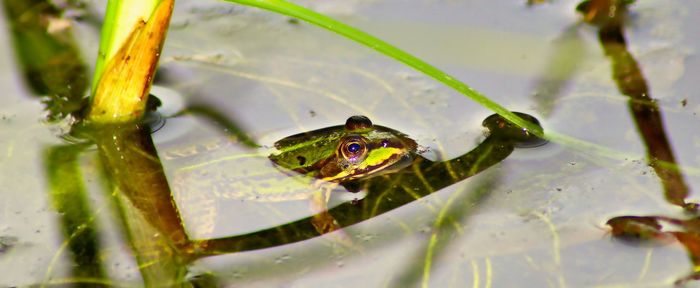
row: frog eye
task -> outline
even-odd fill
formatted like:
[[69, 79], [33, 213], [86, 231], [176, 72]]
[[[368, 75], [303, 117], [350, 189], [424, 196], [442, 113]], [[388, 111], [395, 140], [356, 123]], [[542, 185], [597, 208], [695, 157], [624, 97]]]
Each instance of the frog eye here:
[[349, 153], [356, 153], [363, 148], [362, 147], [359, 143], [352, 143], [347, 145], [347, 149]]
[[354, 164], [362, 160], [362, 159], [366, 153], [366, 145], [364, 140], [360, 137], [352, 137], [343, 142], [340, 148], [340, 151], [343, 157], [349, 162]]

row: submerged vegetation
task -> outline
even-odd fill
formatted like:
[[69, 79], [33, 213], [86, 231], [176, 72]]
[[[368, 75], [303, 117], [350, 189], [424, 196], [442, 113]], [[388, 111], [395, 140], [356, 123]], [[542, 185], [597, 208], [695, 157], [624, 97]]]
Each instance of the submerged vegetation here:
[[[464, 235], [465, 224], [499, 187], [498, 180], [505, 175], [496, 167], [519, 148], [541, 147], [547, 140], [579, 153], [569, 157], [592, 162], [627, 159], [632, 153], [579, 139], [547, 128], [546, 134], [536, 117], [508, 109], [432, 65], [376, 37], [310, 9], [281, 0], [225, 0], [231, 2], [261, 8], [320, 26], [395, 59], [459, 92], [495, 113], [482, 122], [487, 131], [476, 146], [462, 144], [461, 154], [446, 158], [435, 146], [433, 152], [400, 131], [373, 123], [366, 117], [349, 117], [345, 125], [299, 131], [273, 143], [274, 149], [261, 144], [244, 127], [212, 105], [191, 102], [168, 118], [155, 103], [172, 101], [151, 96], [151, 84], [158, 75], [158, 64], [175, 5], [174, 0], [130, 1], [108, 1], [91, 88], [86, 64], [72, 31], [67, 11], [88, 9], [83, 1], [3, 1], [6, 18], [10, 24], [17, 62], [32, 93], [42, 96], [50, 122], [69, 119], [70, 131], [61, 136], [71, 142], [45, 147], [43, 157], [50, 206], [56, 212], [62, 243], [38, 285], [59, 284], [129, 286], [141, 281], [142, 285], [213, 287], [233, 283], [240, 278], [237, 273], [218, 273], [202, 263], [208, 258], [277, 247], [312, 239], [321, 244], [299, 251], [332, 259], [382, 249], [412, 233], [425, 234], [415, 261], [403, 273], [383, 282], [396, 286], [430, 286], [441, 259], [458, 256], [447, 255], [456, 235]], [[698, 205], [689, 199], [691, 188], [673, 150], [660, 110], [638, 61], [628, 47], [624, 31], [633, 0], [588, 0], [576, 6], [582, 20], [566, 29], [565, 35], [591, 32], [582, 27], [595, 28], [600, 46], [610, 62], [611, 77], [626, 100], [633, 123], [646, 150], [646, 162], [662, 186], [665, 201], [684, 210], [687, 217], [615, 215], [605, 222], [613, 237], [631, 243], [667, 243], [674, 239], [686, 246], [695, 272], [700, 258], [700, 232], [696, 226]], [[212, 144], [199, 139], [179, 150], [167, 150], [153, 139], [165, 121], [188, 117], [213, 123], [225, 135]], [[223, 214], [241, 201], [264, 218], [290, 213], [281, 203], [303, 200], [309, 211], [279, 224], [239, 234], [221, 234]], [[555, 206], [533, 209], [522, 221], [536, 219], [547, 225], [552, 238], [553, 278], [545, 280], [564, 286], [559, 235], [547, 212]], [[103, 239], [117, 233], [127, 245], [139, 276], [127, 279], [105, 261], [119, 246]], [[548, 116], [568, 80], [587, 59], [551, 65], [564, 75], [560, 83], [547, 83], [551, 93], [537, 99]], [[410, 203], [421, 203], [432, 218], [419, 228], [395, 218]], [[263, 266], [257, 274], [274, 274], [281, 269], [265, 260], [222, 269], [236, 271]], [[390, 228], [359, 230], [352, 225], [382, 218]], [[0, 259], [21, 240], [0, 234]], [[97, 179], [107, 203], [100, 208], [92, 201], [94, 185], [88, 179]], [[556, 171], [549, 175], [525, 175], [522, 182], [549, 181], [566, 172]], [[112, 232], [105, 232], [102, 210], [105, 206], [115, 214]], [[491, 256], [483, 257], [487, 287], [493, 284]], [[677, 278], [676, 286], [700, 279], [696, 272]], [[479, 287], [479, 264], [471, 260], [473, 286]], [[252, 216], [241, 213], [223, 225], [235, 226]], [[446, 189], [456, 189], [444, 200], [435, 194]], [[523, 6], [547, 5], [547, 1], [527, 1]], [[86, 166], [85, 155], [93, 155], [98, 161]], [[471, 187], [455, 185], [477, 177]], [[290, 257], [281, 255], [273, 264], [284, 263]], [[225, 146], [237, 146], [242, 152], [231, 153]], [[570, 58], [563, 51], [552, 59]], [[67, 272], [54, 272], [62, 266], [70, 267]], [[206, 64], [216, 67], [218, 57]], [[528, 248], [502, 247], [506, 251]], [[501, 226], [494, 234], [506, 233]]]

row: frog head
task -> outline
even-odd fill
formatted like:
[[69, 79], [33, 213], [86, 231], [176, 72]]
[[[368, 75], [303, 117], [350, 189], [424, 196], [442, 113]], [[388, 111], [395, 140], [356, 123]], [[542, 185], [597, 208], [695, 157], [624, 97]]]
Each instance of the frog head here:
[[353, 116], [348, 118], [345, 125], [325, 128], [289, 136], [278, 141], [274, 144], [278, 151], [269, 156], [273, 163], [283, 168], [327, 181], [340, 182], [374, 176], [401, 169], [410, 164], [417, 147], [417, 143], [401, 132], [378, 125], [373, 125], [369, 118], [362, 116]]

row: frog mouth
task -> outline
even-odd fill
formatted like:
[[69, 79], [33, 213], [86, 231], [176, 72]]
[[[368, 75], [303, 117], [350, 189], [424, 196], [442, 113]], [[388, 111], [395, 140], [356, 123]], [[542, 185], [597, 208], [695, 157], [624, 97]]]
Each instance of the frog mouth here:
[[368, 177], [373, 177], [393, 173], [399, 171], [409, 166], [412, 162], [412, 158], [409, 153], [404, 154], [398, 154], [393, 156], [388, 159], [385, 163], [366, 167], [370, 171], [374, 171], [364, 175]]
[[405, 153], [401, 154], [396, 154], [375, 165], [370, 165], [358, 167], [349, 170], [346, 174], [333, 180], [339, 182], [364, 178], [368, 178], [391, 173], [398, 171], [408, 166], [412, 163], [412, 158], [409, 153]]

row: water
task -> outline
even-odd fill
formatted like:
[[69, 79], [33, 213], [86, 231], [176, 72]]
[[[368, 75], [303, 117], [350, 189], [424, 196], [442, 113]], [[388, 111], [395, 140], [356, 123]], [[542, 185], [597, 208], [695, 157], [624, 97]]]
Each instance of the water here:
[[[201, 258], [190, 265], [185, 275], [223, 285], [252, 287], [403, 286], [461, 287], [470, 285], [500, 287], [527, 286], [535, 287], [556, 286], [583, 287], [600, 285], [665, 286], [692, 271], [692, 264], [681, 245], [655, 245], [639, 247], [613, 240], [604, 224], [609, 218], [626, 215], [665, 215], [679, 219], [687, 216], [664, 198], [662, 182], [646, 161], [646, 147], [632, 119], [625, 96], [621, 95], [611, 77], [611, 64], [598, 41], [595, 27], [578, 24], [573, 10], [576, 1], [560, 1], [528, 8], [525, 3], [472, 1], [345, 1], [336, 9], [326, 3], [313, 6], [373, 34], [432, 63], [510, 109], [536, 115], [546, 131], [556, 131], [618, 151], [612, 158], [553, 143], [534, 148], [517, 150], [503, 162], [472, 178], [379, 216], [344, 229], [360, 249], [345, 247], [331, 234], [277, 247]], [[286, 17], [218, 2], [179, 1], [163, 55], [158, 84], [170, 90], [185, 104], [213, 107], [267, 151], [277, 139], [303, 131], [342, 124], [349, 115], [367, 114], [374, 122], [406, 133], [431, 150], [425, 155], [432, 159], [449, 159], [473, 149], [484, 138], [481, 120], [492, 113], [440, 84], [372, 51], [308, 24], [290, 24]], [[46, 155], [49, 148], [64, 144], [58, 137], [68, 127], [43, 124], [42, 106], [23, 82], [11, 45], [0, 45], [0, 84], [5, 92], [0, 101], [0, 186], [5, 200], [0, 203], [0, 247], [1, 287], [77, 281], [71, 268], [73, 262], [48, 185]], [[664, 129], [694, 199], [699, 184], [698, 125], [697, 81], [693, 78], [700, 66], [696, 54], [700, 41], [693, 33], [699, 5], [691, 1], [639, 1], [633, 8], [632, 24], [626, 29], [628, 50], [638, 62], [663, 117]], [[124, 229], [123, 219], [139, 219], [139, 213], [124, 215], [117, 209], [102, 183], [97, 154], [92, 147], [77, 157], [97, 235], [104, 278], [118, 285], [144, 285], [144, 271], [140, 271]], [[309, 215], [307, 203], [253, 204], [230, 201], [215, 215], [214, 236], [223, 237], [261, 230]], [[172, 146], [185, 146], [223, 137], [229, 132], [198, 114], [172, 118], [153, 136], [161, 156]], [[87, 64], [92, 62], [97, 45], [94, 27], [83, 23], [75, 28]], [[245, 145], [233, 144], [216, 153], [235, 155], [251, 152]], [[574, 49], [579, 61], [554, 56]], [[0, 43], [13, 43], [10, 33], [0, 33]], [[180, 261], [157, 255], [164, 266]], [[165, 163], [166, 175], [178, 167]], [[568, 59], [569, 71], [557, 59]], [[8, 29], [3, 17], [0, 29]]]

